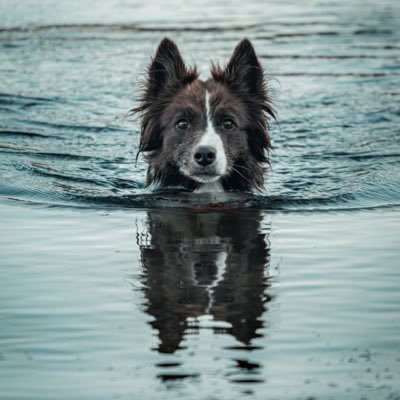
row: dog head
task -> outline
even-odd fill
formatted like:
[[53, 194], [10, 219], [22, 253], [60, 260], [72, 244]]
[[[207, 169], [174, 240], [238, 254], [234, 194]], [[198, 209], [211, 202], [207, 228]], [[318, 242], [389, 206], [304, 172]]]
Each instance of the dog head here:
[[190, 189], [197, 189], [206, 184], [219, 182], [225, 190], [248, 190], [263, 187], [263, 174], [270, 143], [268, 128], [268, 118], [275, 116], [267, 91], [264, 73], [250, 41], [245, 39], [239, 43], [225, 69], [213, 64], [210, 77], [206, 82], [199, 79], [197, 70], [189, 67], [185, 64], [175, 43], [167, 38], [161, 42], [147, 70], [147, 76], [139, 106], [132, 111], [141, 113], [141, 135], [139, 152], [144, 152], [149, 163], [148, 184], [155, 183], [163, 186], [174, 185], [182, 185]]

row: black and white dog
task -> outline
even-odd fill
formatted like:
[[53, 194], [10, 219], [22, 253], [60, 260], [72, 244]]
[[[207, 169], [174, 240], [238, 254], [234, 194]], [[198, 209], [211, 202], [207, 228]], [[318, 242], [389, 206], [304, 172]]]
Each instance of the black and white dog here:
[[147, 75], [139, 106], [131, 111], [141, 113], [141, 134], [139, 152], [144, 152], [149, 165], [147, 177], [147, 186], [160, 188], [177, 187], [196, 192], [247, 191], [263, 188], [265, 166], [268, 162], [268, 151], [271, 146], [267, 120], [276, 116], [268, 94], [264, 71], [249, 40], [245, 39], [238, 44], [230, 60], [224, 69], [214, 64], [211, 69], [211, 77], [205, 81], [200, 80], [196, 68], [190, 68], [185, 64], [175, 43], [166, 38], [160, 43], [157, 51], [148, 68]]

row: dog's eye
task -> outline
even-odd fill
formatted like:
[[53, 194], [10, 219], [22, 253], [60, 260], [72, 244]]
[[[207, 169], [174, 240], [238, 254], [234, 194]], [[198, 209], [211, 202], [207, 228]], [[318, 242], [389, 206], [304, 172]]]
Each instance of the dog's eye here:
[[223, 122], [223, 125], [225, 129], [229, 129], [228, 130], [233, 128], [234, 124], [233, 120], [230, 118], [225, 118]]
[[176, 124], [176, 126], [178, 129], [185, 130], [189, 127], [189, 122], [185, 119], [180, 119]]

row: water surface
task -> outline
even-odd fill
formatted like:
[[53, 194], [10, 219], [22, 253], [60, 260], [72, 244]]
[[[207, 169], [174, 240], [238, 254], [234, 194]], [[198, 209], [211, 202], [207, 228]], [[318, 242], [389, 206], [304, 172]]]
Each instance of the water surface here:
[[[69, 2], [28, 0], [18, 3], [6, 0], [0, 4], [0, 277], [0, 398], [9, 399], [230, 399], [238, 396], [259, 399], [400, 399], [399, 224], [400, 199], [399, 26], [400, 9], [396, 1], [266, 2], [182, 1], [162, 2], [110, 1]], [[176, 40], [188, 62], [196, 62], [205, 77], [211, 60], [225, 62], [240, 39], [250, 37], [267, 71], [280, 118], [271, 127], [273, 150], [264, 193], [205, 196], [170, 193], [154, 194], [143, 189], [146, 165], [142, 157], [134, 164], [139, 140], [139, 121], [127, 115], [135, 103], [143, 72], [159, 41], [166, 35]]]
[[2, 227], [7, 234], [1, 236], [2, 260], [0, 381], [2, 398], [35, 399], [186, 398], [190, 399], [229, 398], [246, 395], [251, 398], [294, 399], [325, 398], [346, 399], [393, 399], [399, 396], [400, 354], [398, 335], [400, 324], [398, 304], [400, 300], [398, 258], [399, 211], [344, 213], [271, 214], [254, 210], [201, 212], [194, 213], [188, 210], [114, 211], [110, 214], [94, 211], [0, 206]]
[[399, 8], [396, 2], [329, 2], [305, 6], [289, 2], [280, 6], [250, 1], [247, 7], [231, 7], [229, 17], [220, 12], [225, 3], [194, 2], [192, 6], [172, 5], [165, 10], [151, 3], [97, 2], [94, 13], [76, 4], [47, 1], [39, 3], [30, 0], [25, 7], [14, 7], [12, 2], [5, 2], [0, 33], [1, 60], [0, 107], [1, 196], [25, 201], [67, 206], [141, 207], [146, 165], [141, 158], [135, 167], [139, 128], [138, 121], [126, 116], [134, 105], [143, 71], [160, 39], [166, 35], [176, 40], [187, 60], [197, 63], [203, 74], [207, 74], [211, 59], [223, 62], [227, 60], [237, 42], [246, 35], [252, 40], [271, 78], [270, 84], [279, 113], [279, 123], [270, 127], [273, 140], [272, 170], [265, 181], [270, 198], [260, 200], [262, 208], [284, 209], [355, 209], [399, 205], [400, 192], [399, 87]]

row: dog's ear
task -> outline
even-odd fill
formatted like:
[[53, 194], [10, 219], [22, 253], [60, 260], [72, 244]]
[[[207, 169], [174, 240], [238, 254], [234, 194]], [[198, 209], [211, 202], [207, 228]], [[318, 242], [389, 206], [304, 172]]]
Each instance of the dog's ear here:
[[253, 46], [248, 39], [243, 39], [236, 47], [228, 63], [224, 69], [217, 65], [213, 65], [211, 72], [214, 80], [227, 85], [238, 98], [240, 98], [247, 110], [247, 113], [251, 122], [247, 130], [249, 138], [249, 146], [253, 154], [257, 160], [264, 163], [269, 161], [265, 151], [270, 149], [271, 145], [268, 128], [268, 122], [269, 118], [275, 118], [275, 112], [270, 98], [265, 76], [264, 71], [258, 59]]
[[244, 39], [238, 43], [226, 67], [225, 72], [229, 77], [231, 81], [234, 81], [243, 84], [251, 91], [256, 91], [263, 87], [264, 73], [261, 65], [258, 59], [253, 46], [248, 39]]
[[160, 148], [162, 144], [162, 139], [160, 121], [162, 111], [169, 103], [178, 90], [198, 77], [198, 73], [196, 68], [187, 68], [175, 43], [168, 38], [164, 38], [159, 45], [155, 55], [150, 64], [147, 71], [147, 76], [142, 88], [142, 92], [139, 101], [139, 105], [131, 110], [131, 113], [141, 113], [141, 135], [138, 155], [142, 151], [146, 152], [156, 150]]
[[148, 68], [147, 95], [155, 98], [166, 87], [178, 82], [184, 85], [188, 79], [193, 79], [191, 71], [189, 71], [184, 62], [177, 46], [173, 41], [167, 38], [164, 38], [159, 45], [155, 55]]

